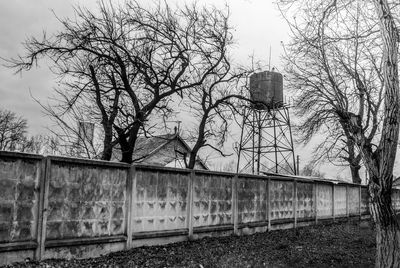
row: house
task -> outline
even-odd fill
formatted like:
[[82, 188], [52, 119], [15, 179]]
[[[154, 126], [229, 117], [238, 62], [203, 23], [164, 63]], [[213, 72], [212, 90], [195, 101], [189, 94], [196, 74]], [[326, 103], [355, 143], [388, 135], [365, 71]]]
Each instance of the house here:
[[[181, 168], [185, 168], [184, 155], [188, 158], [191, 150], [187, 143], [182, 139], [178, 133], [174, 134], [167, 134], [158, 136], [146, 137], [138, 137], [136, 141], [135, 148], [133, 155], [133, 162], [142, 164], [160, 166]], [[195, 169], [208, 170], [208, 168], [202, 160], [196, 159]], [[118, 159], [114, 154], [114, 158]]]

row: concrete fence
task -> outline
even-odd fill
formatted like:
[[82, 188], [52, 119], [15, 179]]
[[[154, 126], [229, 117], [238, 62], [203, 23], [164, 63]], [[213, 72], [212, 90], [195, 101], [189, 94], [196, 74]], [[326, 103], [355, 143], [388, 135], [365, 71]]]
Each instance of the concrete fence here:
[[[111, 252], [139, 246], [166, 243], [217, 235], [242, 234], [314, 224], [320, 221], [331, 221], [368, 215], [368, 200], [367, 189], [363, 186], [346, 183], [334, 184], [328, 181], [283, 177], [263, 176], [155, 167], [151, 166], [134, 166], [118, 163], [16, 153], [0, 152], [0, 265], [31, 259], [82, 257], [92, 257]], [[393, 201], [396, 209], [400, 208], [400, 193], [396, 191], [393, 195]]]

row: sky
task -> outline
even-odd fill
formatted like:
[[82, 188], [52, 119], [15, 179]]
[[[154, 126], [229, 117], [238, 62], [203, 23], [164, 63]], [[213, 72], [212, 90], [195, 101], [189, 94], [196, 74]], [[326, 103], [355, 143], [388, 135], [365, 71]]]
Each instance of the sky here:
[[[280, 58], [282, 51], [282, 43], [289, 42], [289, 29], [273, 1], [259, 0], [228, 0], [231, 16], [231, 25], [235, 28], [234, 35], [237, 42], [234, 48], [233, 55], [235, 61], [243, 62], [248, 60], [251, 54], [268, 65], [271, 48], [271, 67], [275, 67], [279, 70], [283, 69]], [[0, 1], [0, 58], [9, 58], [16, 57], [23, 52], [23, 42], [31, 36], [39, 37], [45, 32], [50, 34], [62, 28], [55, 15], [62, 18], [73, 16], [73, 5], [81, 5], [91, 9], [96, 9], [96, 0], [13, 0], [11, 1]], [[48, 133], [48, 128], [52, 126], [49, 118], [44, 115], [38, 101], [46, 105], [53, 93], [53, 89], [57, 84], [56, 78], [48, 68], [45, 61], [40, 61], [38, 66], [27, 72], [15, 74], [15, 71], [4, 66], [5, 62], [0, 59], [0, 108], [11, 110], [15, 112], [28, 120], [30, 135]], [[224, 8], [226, 2], [218, 0], [200, 0], [199, 3]], [[301, 160], [304, 165], [310, 158], [310, 153], [305, 154], [302, 147], [297, 146], [297, 150], [302, 152]], [[326, 170], [334, 176], [338, 173], [337, 169], [331, 169]], [[181, 0], [168, 1], [168, 3], [175, 2], [179, 4], [189, 1]]]
[[[16, 57], [23, 52], [23, 42], [30, 36], [40, 37], [44, 31], [50, 34], [60, 29], [60, 24], [54, 14], [60, 17], [69, 17], [73, 15], [73, 10], [72, 6], [77, 4], [96, 9], [96, 0], [15, 0], [11, 1], [0, 1], [0, 58], [7, 58]], [[246, 61], [251, 54], [267, 63], [269, 58], [269, 48], [272, 47], [271, 65], [280, 66], [281, 41], [287, 41], [287, 28], [276, 7], [271, 1], [253, 0], [235, 0], [229, 2], [231, 14], [231, 23], [236, 29], [234, 33], [237, 41], [234, 50], [234, 57], [239, 61]], [[4, 67], [5, 62], [1, 60], [0, 71], [0, 107], [17, 112], [28, 120], [30, 133], [35, 134], [46, 132], [50, 120], [43, 115], [41, 107], [35, 99], [45, 104], [52, 95], [52, 90], [57, 83], [56, 78], [49, 70], [46, 65], [46, 61], [40, 61], [38, 67], [26, 72], [15, 74], [15, 70]], [[222, 7], [224, 2], [220, 1], [203, 0], [199, 3], [211, 4]], [[176, 0], [177, 4], [185, 2], [184, 0]]]

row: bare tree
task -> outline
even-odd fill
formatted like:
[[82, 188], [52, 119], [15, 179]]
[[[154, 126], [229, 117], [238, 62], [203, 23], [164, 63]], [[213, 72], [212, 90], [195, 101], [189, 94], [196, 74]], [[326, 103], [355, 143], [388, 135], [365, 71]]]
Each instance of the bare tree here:
[[[76, 8], [75, 19], [60, 20], [64, 29], [51, 37], [44, 35], [42, 39], [30, 38], [26, 43], [26, 54], [10, 61], [10, 65], [18, 71], [29, 70], [40, 57], [49, 57], [53, 62], [52, 68], [64, 82], [70, 83], [69, 79], [73, 78], [71, 86], [78, 89], [74, 95], [69, 97], [73, 105], [83, 92], [92, 91], [95, 95], [100, 92], [100, 98], [96, 97], [96, 102], [105, 132], [104, 138], [109, 138], [111, 124], [117, 135], [117, 139], [122, 152], [122, 162], [132, 163], [132, 155], [138, 134], [146, 129], [146, 124], [151, 114], [158, 111], [167, 115], [169, 111], [168, 105], [169, 99], [175, 94], [182, 94], [183, 90], [201, 85], [206, 78], [219, 70], [219, 66], [225, 55], [226, 47], [231, 45], [225, 22], [228, 15], [214, 8], [202, 8], [195, 4], [173, 9], [164, 2], [154, 2], [146, 9], [135, 1], [129, 1], [120, 7], [100, 2], [98, 14], [83, 8]], [[118, 114], [125, 116], [119, 120], [111, 114], [116, 111], [99, 102], [107, 91], [119, 92], [124, 105], [118, 105]], [[115, 96], [111, 101], [116, 101]]]
[[363, 125], [363, 130], [371, 141], [376, 136], [381, 118], [380, 108], [383, 101], [383, 79], [381, 59], [378, 55], [382, 53], [379, 43], [377, 32], [370, 18], [371, 14], [370, 10], [361, 10], [358, 1], [346, 3], [340, 12], [335, 13], [331, 10], [321, 13], [317, 6], [329, 6], [329, 2], [323, 5], [318, 2], [308, 3], [300, 19], [296, 18], [288, 21], [292, 32], [292, 41], [286, 46], [285, 55], [287, 78], [290, 89], [295, 93], [295, 100], [296, 114], [301, 121], [296, 128], [302, 142], [307, 143], [317, 134], [326, 133], [314, 151], [314, 160], [328, 161], [334, 164], [350, 166], [353, 183], [361, 183], [360, 172], [362, 155], [345, 123], [342, 119], [342, 113], [353, 113]]
[[316, 163], [311, 162], [307, 164], [300, 170], [300, 175], [307, 176], [317, 177], [321, 179], [325, 179], [325, 173], [321, 172], [315, 164]]
[[[378, 118], [371, 124], [361, 115], [369, 103], [364, 96], [368, 93], [356, 78], [357, 99], [360, 103], [360, 112], [345, 109], [348, 104], [344, 102], [341, 109], [336, 112], [340, 123], [345, 131], [347, 131], [361, 153], [364, 162], [369, 174], [368, 191], [371, 199], [369, 207], [373, 219], [376, 225], [376, 240], [377, 244], [376, 267], [400, 267], [400, 229], [393, 209], [391, 196], [393, 177], [393, 169], [398, 144], [400, 117], [400, 97], [398, 64], [399, 44], [399, 32], [394, 15], [399, 14], [398, 9], [394, 2], [383, 0], [363, 1], [359, 10], [367, 13], [370, 20], [370, 29], [364, 33], [367, 35], [378, 34], [375, 44], [383, 50], [375, 55], [381, 56], [383, 89], [382, 94], [384, 101], [380, 111], [382, 119], [381, 125]], [[354, 1], [318, 1], [316, 14], [320, 19], [319, 26], [329, 22], [329, 17], [342, 14]], [[375, 137], [371, 137], [367, 127], [369, 123], [371, 128], [380, 126], [381, 133]], [[357, 73], [368, 72], [368, 68], [364, 69], [361, 65], [354, 74], [357, 79]], [[304, 1], [283, 1], [292, 4], [304, 4]], [[333, 88], [331, 94], [342, 94], [341, 90]], [[338, 35], [338, 38], [346, 39], [346, 36]], [[332, 74], [327, 80], [338, 75]], [[318, 27], [317, 32], [322, 28]]]
[[234, 121], [232, 112], [235, 112], [235, 107], [237, 104], [237, 100], [241, 100], [246, 101], [247, 99], [241, 91], [243, 90], [243, 80], [246, 80], [247, 76], [251, 71], [241, 68], [233, 72], [231, 69], [231, 61], [225, 57], [225, 70], [220, 69], [220, 74], [206, 81], [201, 85], [191, 89], [184, 95], [188, 97], [185, 102], [185, 106], [189, 108], [189, 115], [194, 119], [188, 130], [188, 140], [193, 143], [186, 165], [190, 170], [194, 168], [199, 151], [203, 148], [208, 147], [217, 152], [223, 157], [229, 156], [222, 150], [228, 136], [230, 124]]
[[32, 136], [28, 137], [24, 137], [24, 141], [20, 143], [18, 147], [18, 151], [27, 153], [31, 153], [45, 155], [69, 155], [63, 152], [63, 147], [60, 143], [58, 138], [56, 136], [52, 136], [39, 134]]
[[0, 150], [14, 151], [19, 149], [19, 146], [25, 142], [25, 137], [27, 129], [27, 120], [19, 116], [15, 113], [11, 111], [7, 110], [0, 110]]

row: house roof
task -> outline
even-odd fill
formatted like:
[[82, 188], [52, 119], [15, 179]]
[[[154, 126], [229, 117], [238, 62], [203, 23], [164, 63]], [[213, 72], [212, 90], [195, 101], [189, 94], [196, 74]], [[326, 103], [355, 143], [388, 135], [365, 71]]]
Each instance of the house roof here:
[[[149, 158], [153, 156], [159, 152], [167, 145], [174, 140], [179, 142], [181, 144], [185, 151], [184, 153], [187, 153], [191, 151], [191, 149], [186, 142], [182, 139], [178, 133], [174, 134], [168, 134], [156, 136], [148, 137], [138, 137], [136, 141], [135, 148], [133, 155], [133, 162], [139, 163], [144, 162]], [[196, 159], [196, 163], [200, 165], [205, 169], [209, 169], [200, 159]], [[168, 164], [167, 162], [162, 164]]]
[[152, 155], [158, 151], [168, 143], [175, 139], [176, 134], [167, 134], [165, 135], [156, 136], [148, 137], [144, 137], [142, 136], [137, 138], [135, 145], [135, 149], [133, 155], [133, 161], [136, 162], [140, 162], [151, 155]]

